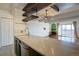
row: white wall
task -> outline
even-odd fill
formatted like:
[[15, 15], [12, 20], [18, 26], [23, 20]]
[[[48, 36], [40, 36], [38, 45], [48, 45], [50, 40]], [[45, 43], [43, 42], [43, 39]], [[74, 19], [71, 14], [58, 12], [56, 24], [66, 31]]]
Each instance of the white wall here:
[[1, 42], [0, 46], [2, 46], [0, 47], [8, 45], [13, 44], [14, 40], [13, 39], [13, 17], [10, 13], [10, 11], [9, 13], [6, 9], [6, 11], [4, 10], [0, 10], [0, 44]]
[[[22, 16], [23, 12], [21, 9], [15, 8], [14, 9], [14, 34], [20, 35], [23, 34], [27, 34], [25, 32], [26, 24], [23, 24], [25, 23], [21, 20], [25, 18]], [[22, 31], [24, 32], [21, 32]]]
[[[49, 35], [50, 27], [49, 28], [49, 23], [40, 22], [37, 20], [31, 20], [33, 21], [29, 21], [27, 24], [29, 31], [29, 35], [40, 36], [44, 37]], [[46, 30], [43, 29], [46, 28]]]
[[[13, 18], [13, 15], [10, 14], [10, 12], [6, 10], [7, 11], [0, 9], [0, 17], [8, 18]], [[10, 20], [11, 20], [12, 19], [10, 19]]]

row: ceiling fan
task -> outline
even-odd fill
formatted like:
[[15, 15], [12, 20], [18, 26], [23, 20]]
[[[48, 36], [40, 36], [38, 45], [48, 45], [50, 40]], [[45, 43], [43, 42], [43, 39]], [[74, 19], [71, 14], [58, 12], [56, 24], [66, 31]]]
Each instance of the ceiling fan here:
[[23, 18], [23, 22], [25, 22], [35, 19], [40, 17], [38, 15], [37, 17], [37, 12], [38, 12], [37, 8], [35, 8], [31, 10], [36, 12], [36, 15], [32, 15], [28, 16], [25, 12], [23, 15], [23, 16], [27, 16], [24, 20]]
[[58, 12], [59, 12], [59, 7], [54, 4], [55, 5], [49, 6], [52, 8]]

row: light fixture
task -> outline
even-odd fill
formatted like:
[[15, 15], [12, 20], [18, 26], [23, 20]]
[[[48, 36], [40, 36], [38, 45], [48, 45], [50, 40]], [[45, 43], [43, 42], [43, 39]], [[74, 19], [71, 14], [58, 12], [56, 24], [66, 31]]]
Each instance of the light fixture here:
[[41, 17], [39, 20], [39, 21], [48, 22], [48, 15], [47, 14], [48, 10], [46, 8], [45, 12], [45, 16]]
[[48, 22], [48, 10], [46, 8], [45, 13], [46, 14], [45, 17], [43, 18], [44, 22], [48, 23], [46, 22]]
[[46, 8], [45, 12], [46, 10], [46, 19], [47, 17], [47, 12], [48, 10]]

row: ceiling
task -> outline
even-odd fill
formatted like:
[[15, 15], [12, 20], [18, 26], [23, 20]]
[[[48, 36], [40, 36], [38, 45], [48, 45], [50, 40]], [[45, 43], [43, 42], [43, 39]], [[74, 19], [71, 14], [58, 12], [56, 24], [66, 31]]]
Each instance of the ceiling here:
[[[37, 15], [41, 17], [46, 16], [46, 11], [44, 10], [47, 10], [47, 16], [53, 16], [59, 13], [50, 7], [45, 7], [47, 8], [43, 9], [38, 12], [37, 11]], [[36, 14], [35, 12], [34, 15]]]
[[48, 10], [47, 13], [48, 16], [54, 16], [65, 12], [65, 13], [73, 10], [75, 8], [73, 7], [79, 6], [79, 3], [56, 3], [51, 6], [56, 5], [57, 7], [58, 9], [59, 7], [59, 11], [57, 11], [53, 8], [50, 7], [50, 6], [44, 9], [43, 9], [37, 13], [39, 17], [40, 16], [46, 16], [46, 14], [45, 10], [47, 9]]
[[[66, 11], [67, 10], [67, 11], [70, 11], [67, 9], [67, 7], [71, 6], [76, 4], [72, 4], [70, 3], [70, 4], [65, 4], [65, 3], [64, 4], [61, 4], [61, 3], [57, 4], [61, 9], [60, 9], [61, 11], [59, 12], [48, 6], [48, 7], [45, 8], [43, 9], [38, 12], [37, 12], [37, 15], [41, 17], [46, 16], [46, 12], [45, 11], [47, 9], [48, 11], [47, 11], [47, 16], [54, 16], [54, 15], [58, 15], [61, 12], [62, 14], [63, 10], [65, 10]], [[2, 10], [7, 10], [8, 11], [14, 10], [16, 7], [17, 9], [22, 10], [26, 4], [27, 5], [27, 3], [0, 3], [0, 9], [2, 9]], [[36, 15], [36, 13], [33, 13], [34, 15]], [[61, 8], [60, 6], [62, 6]], [[78, 5], [78, 4], [77, 4]], [[66, 8], [65, 7], [66, 7]], [[71, 10], [70, 10], [71, 11]]]
[[[27, 3], [0, 3], [0, 9], [8, 11], [11, 11], [15, 9], [13, 8], [16, 8], [22, 10], [23, 9], [26, 4], [27, 6]], [[49, 7], [45, 8], [49, 11], [47, 12], [48, 16], [53, 16], [57, 14], [58, 12], [53, 9]], [[46, 15], [45, 9], [43, 9], [37, 13], [39, 17], [40, 15], [41, 17]], [[34, 12], [34, 14], [35, 14], [35, 13]]]
[[[50, 3], [49, 5], [41, 9], [40, 11], [39, 8], [41, 8], [42, 7], [42, 4], [40, 3], [37, 4], [37, 5], [34, 5], [34, 4], [31, 6], [28, 5], [28, 7], [26, 8], [27, 5], [24, 7], [24, 9], [23, 9], [26, 14], [25, 14], [25, 17], [27, 17], [27, 15], [30, 15], [31, 14], [31, 15], [35, 15], [40, 17], [43, 17], [46, 16], [46, 10], [47, 10], [47, 16], [54, 16], [54, 15], [58, 14], [58, 11], [50, 7], [51, 5], [53, 5], [53, 3]], [[37, 7], [37, 12], [36, 11], [35, 12], [33, 11], [32, 10], [29, 12], [30, 9], [33, 9], [31, 7], [36, 8]], [[38, 4], [41, 4], [39, 7], [37, 6]], [[43, 3], [44, 5], [45, 3]], [[30, 13], [28, 14], [28, 12]], [[32, 12], [34, 12], [33, 14]], [[31, 4], [31, 3], [30, 3]], [[34, 6], [33, 5], [34, 5]], [[35, 6], [36, 6], [36, 7]], [[29, 8], [30, 8], [30, 9]]]
[[[12, 9], [16, 8], [22, 10], [23, 9], [26, 4], [27, 6], [27, 3], [0, 3], [0, 9], [8, 11], [14, 10]], [[49, 7], [45, 8], [48, 10], [48, 16], [53, 16], [57, 14], [57, 13], [58, 12], [53, 9]], [[37, 13], [39, 17], [40, 16], [45, 16], [46, 12], [45, 14], [45, 9], [43, 9]]]
[[0, 9], [4, 10], [8, 10], [6, 11], [10, 10], [11, 4], [5, 3], [0, 3]]
[[4, 10], [9, 11], [13, 10], [14, 8], [21, 9], [22, 11], [23, 7], [27, 4], [25, 3], [0, 3], [0, 9]]

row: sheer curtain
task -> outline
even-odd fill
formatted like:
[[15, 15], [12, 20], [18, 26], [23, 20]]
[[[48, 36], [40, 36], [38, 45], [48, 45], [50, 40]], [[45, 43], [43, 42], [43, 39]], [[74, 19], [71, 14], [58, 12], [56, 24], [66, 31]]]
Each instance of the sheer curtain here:
[[75, 21], [73, 21], [74, 31], [75, 38], [78, 38], [77, 33], [77, 22]]
[[75, 42], [76, 34], [76, 22], [75, 21], [71, 24], [72, 23], [68, 24], [59, 24], [58, 27], [58, 39], [63, 41], [70, 42]]

